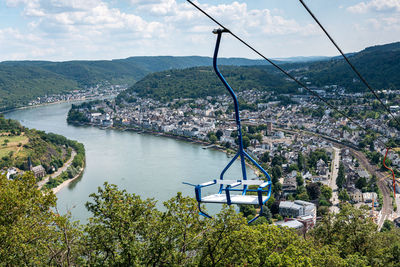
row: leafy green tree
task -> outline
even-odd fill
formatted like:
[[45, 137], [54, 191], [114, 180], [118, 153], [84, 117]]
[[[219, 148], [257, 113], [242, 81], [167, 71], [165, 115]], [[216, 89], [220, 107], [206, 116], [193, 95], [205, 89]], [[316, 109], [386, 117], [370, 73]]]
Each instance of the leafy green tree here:
[[239, 205], [239, 209], [242, 214], [243, 212], [243, 216], [245, 217], [248, 217], [249, 215], [254, 217], [256, 214], [256, 210], [254, 206], [252, 205]]
[[318, 199], [321, 193], [320, 186], [319, 187], [318, 183], [311, 183], [306, 186], [307, 192], [311, 199], [312, 200]]
[[317, 215], [323, 217], [321, 216], [325, 216], [329, 214], [329, 209], [328, 205], [321, 205], [321, 204], [320, 202], [317, 210]]
[[250, 146], [250, 141], [249, 137], [245, 136], [243, 138], [243, 147], [246, 148]]
[[379, 164], [377, 163], [381, 162], [381, 157], [382, 157], [380, 153], [375, 151], [374, 151], [370, 154], [371, 156], [370, 157], [371, 161], [375, 164]]
[[321, 158], [326, 164], [329, 160], [329, 157], [326, 151], [327, 150], [322, 149], [318, 149], [316, 150], [311, 152], [308, 159], [308, 163], [311, 168], [316, 168], [317, 163]]
[[255, 139], [260, 143], [262, 143], [263, 139], [263, 136], [259, 133], [255, 135]]
[[263, 153], [263, 156], [262, 154], [260, 161], [261, 159], [261, 161], [266, 163], [270, 161], [270, 156], [268, 151], [267, 151]]
[[36, 180], [30, 172], [26, 172], [20, 179], [9, 180], [4, 176], [0, 176], [0, 264], [7, 266], [36, 266], [45, 264], [62, 266], [71, 265], [77, 263], [79, 245], [76, 240], [80, 238], [81, 234], [76, 224], [69, 221], [69, 217], [61, 216], [53, 212], [56, 204], [56, 196], [51, 192], [37, 190]]
[[142, 261], [143, 265], [161, 266], [167, 266], [176, 265], [181, 266], [187, 264], [193, 264], [198, 259], [189, 254], [200, 247], [201, 237], [207, 230], [207, 221], [202, 220], [198, 215], [197, 202], [192, 198], [184, 197], [179, 192], [175, 197], [163, 203], [166, 210], [160, 214], [160, 217], [156, 217], [144, 226], [145, 230], [143, 238], [145, 246], [145, 250], [142, 256]]
[[300, 187], [304, 185], [304, 180], [301, 174], [298, 174], [296, 177], [296, 182], [298, 187]]
[[[355, 208], [347, 204], [343, 204], [339, 213], [335, 215], [328, 213], [328, 206], [319, 206], [318, 215], [323, 215], [322, 220], [313, 230], [303, 235], [296, 234], [296, 231], [267, 224], [271, 215], [267, 206], [262, 218], [251, 225], [247, 225], [246, 219], [232, 207], [224, 206], [221, 212], [210, 219], [204, 219], [198, 215], [197, 203], [193, 198], [185, 197], [180, 193], [164, 203], [164, 208], [162, 212], [155, 208], [155, 201], [149, 199], [143, 200], [138, 196], [127, 192], [107, 183], [94, 194], [86, 205], [93, 215], [83, 229], [68, 216], [59, 216], [55, 208], [55, 196], [50, 192], [42, 192], [37, 189], [34, 177], [27, 173], [23, 178], [11, 181], [0, 175], [0, 265], [9, 266], [97, 266], [275, 266], [397, 266], [400, 261], [400, 231], [384, 222], [383, 232], [378, 232], [377, 227], [369, 216], [369, 211]], [[271, 213], [278, 214], [279, 203], [271, 199]], [[307, 192], [303, 186], [301, 193]], [[253, 216], [254, 210], [247, 214]]]
[[224, 145], [225, 148], [229, 149], [231, 147], [231, 143], [229, 142], [225, 142]]
[[321, 225], [315, 229], [312, 234], [316, 241], [322, 245], [337, 244], [337, 248], [340, 250], [340, 254], [345, 258], [351, 255], [357, 255], [365, 258], [371, 250], [375, 247], [375, 232], [377, 227], [369, 218], [367, 210], [358, 209], [353, 207], [349, 204], [344, 204], [338, 214], [334, 216], [330, 215], [323, 218]]
[[339, 188], [343, 188], [344, 185], [346, 181], [345, 172], [345, 171], [343, 163], [340, 163], [339, 165], [338, 176], [336, 182], [336, 183], [338, 187]]
[[89, 220], [85, 230], [87, 234], [85, 242], [88, 249], [85, 254], [90, 265], [121, 265], [130, 266], [139, 264], [143, 261], [143, 257], [148, 247], [141, 241], [141, 237], [146, 236], [148, 230], [147, 226], [155, 223], [154, 221], [161, 215], [155, 208], [155, 202], [151, 200], [141, 200], [139, 196], [127, 193], [125, 190], [119, 191], [116, 186], [105, 183], [103, 188], [98, 188], [98, 193], [90, 195], [92, 202], [86, 203], [86, 208], [94, 215]]
[[395, 227], [393, 222], [388, 220], [385, 220], [382, 226], [381, 231], [381, 232], [385, 232], [390, 231]]
[[355, 185], [356, 187], [357, 188], [361, 190], [363, 189], [367, 186], [367, 182], [366, 178], [362, 177], [361, 177], [358, 179], [357, 180]]
[[308, 193], [307, 192], [306, 188], [303, 186], [298, 186], [296, 190], [296, 197], [294, 197], [298, 200], [310, 201], [310, 197]]
[[279, 155], [275, 155], [272, 159], [271, 164], [272, 166], [279, 165], [277, 166], [282, 166], [282, 164], [286, 162], [286, 160], [283, 156]]
[[248, 127], [248, 132], [251, 134], [255, 134], [257, 131], [257, 127], [250, 125]]
[[223, 133], [219, 128], [215, 134], [215, 136], [216, 136], [219, 141], [220, 139], [223, 135]]
[[349, 197], [348, 193], [346, 189], [341, 189], [340, 191], [339, 189], [339, 192], [338, 196], [339, 200], [344, 201], [350, 201], [350, 195]]
[[275, 195], [279, 195], [280, 191], [281, 193], [282, 188], [282, 184], [279, 182], [275, 182], [277, 183], [273, 184], [272, 191]]
[[298, 154], [297, 163], [299, 170], [302, 171], [304, 170], [306, 165], [305, 163], [305, 159], [302, 153], [303, 152], [299, 152]]
[[298, 171], [299, 171], [298, 165], [294, 163], [292, 164], [288, 167], [288, 172], [292, 172], [293, 170]]
[[209, 139], [211, 143], [216, 143], [218, 140], [217, 136], [213, 134], [209, 136]]
[[272, 179], [272, 183], [275, 184], [279, 181], [279, 179], [282, 175], [282, 171], [280, 166], [274, 166], [271, 171]]
[[327, 200], [331, 199], [332, 198], [332, 194], [333, 192], [331, 187], [324, 185], [323, 185], [320, 187], [321, 191], [321, 195]]

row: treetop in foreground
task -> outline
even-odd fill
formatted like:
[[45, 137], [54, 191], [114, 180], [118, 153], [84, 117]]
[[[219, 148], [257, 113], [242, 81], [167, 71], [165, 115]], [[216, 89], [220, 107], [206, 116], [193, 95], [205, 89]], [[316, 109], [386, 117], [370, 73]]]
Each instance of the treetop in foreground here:
[[36, 187], [34, 178], [28, 174], [18, 180], [7, 180], [4, 176], [0, 176], [0, 260], [2, 265], [54, 265], [67, 266], [71, 265], [116, 266], [166, 266], [225, 266], [229, 265], [266, 266], [397, 266], [400, 261], [400, 231], [395, 229], [379, 233], [364, 210], [356, 209], [349, 205], [343, 207], [339, 214], [327, 216], [316, 228], [304, 237], [291, 230], [267, 224], [247, 225], [244, 217], [231, 207], [225, 207], [212, 219], [203, 219], [198, 214], [196, 201], [179, 193], [165, 203], [162, 212], [155, 207], [156, 202], [152, 199], [142, 199], [138, 196], [107, 183], [91, 196], [91, 201], [85, 205], [93, 215], [85, 226], [71, 220], [68, 215], [60, 216], [56, 209], [56, 196], [50, 192], [40, 192]]

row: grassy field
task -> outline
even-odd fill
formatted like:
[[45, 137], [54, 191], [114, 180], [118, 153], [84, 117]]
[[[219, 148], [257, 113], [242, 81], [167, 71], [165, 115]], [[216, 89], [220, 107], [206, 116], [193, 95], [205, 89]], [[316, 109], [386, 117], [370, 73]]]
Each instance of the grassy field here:
[[[29, 142], [29, 138], [23, 135], [19, 135], [21, 136], [0, 136], [0, 158], [9, 154], [9, 152], [13, 151], [15, 157], [17, 153], [23, 153], [23, 145]], [[5, 143], [5, 140], [8, 140], [8, 143]], [[20, 146], [18, 145], [21, 144]]]

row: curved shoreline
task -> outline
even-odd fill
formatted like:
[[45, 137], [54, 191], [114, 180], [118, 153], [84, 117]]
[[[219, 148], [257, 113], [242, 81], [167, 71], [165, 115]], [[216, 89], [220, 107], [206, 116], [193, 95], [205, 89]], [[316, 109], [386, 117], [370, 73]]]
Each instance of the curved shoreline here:
[[56, 187], [51, 189], [51, 191], [55, 194], [56, 194], [71, 183], [72, 182], [76, 180], [82, 176], [85, 168], [85, 164], [81, 169], [79, 173], [74, 177], [70, 179], [66, 180], [62, 183]]
[[90, 97], [83, 99], [82, 99], [62, 100], [54, 102], [44, 103], [33, 105], [24, 105], [20, 107], [17, 107], [0, 111], [0, 114], [4, 114], [12, 112], [19, 110], [29, 109], [30, 108], [34, 108], [51, 105], [66, 103], [77, 102], [86, 101], [90, 101], [100, 99], [106, 99], [110, 97], [115, 97], [115, 95], [111, 95], [109, 96], [100, 96]]

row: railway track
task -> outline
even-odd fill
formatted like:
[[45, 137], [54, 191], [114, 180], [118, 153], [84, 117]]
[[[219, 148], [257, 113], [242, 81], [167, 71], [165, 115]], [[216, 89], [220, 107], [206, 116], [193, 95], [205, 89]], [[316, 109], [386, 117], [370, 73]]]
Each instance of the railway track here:
[[294, 131], [280, 128], [275, 128], [278, 130], [294, 134], [298, 133], [303, 134], [317, 136], [333, 143], [340, 148], [347, 148], [353, 156], [357, 158], [361, 166], [363, 166], [371, 175], [375, 174], [377, 178], [377, 185], [382, 193], [383, 197], [383, 203], [381, 211], [381, 216], [379, 217], [378, 224], [379, 230], [383, 224], [386, 219], [390, 219], [393, 211], [393, 207], [391, 195], [391, 190], [388, 186], [385, 177], [386, 177], [386, 173], [381, 172], [376, 165], [372, 165], [366, 157], [361, 151], [357, 150], [355, 146], [346, 144], [332, 138], [319, 134], [312, 132], [301, 130]]

